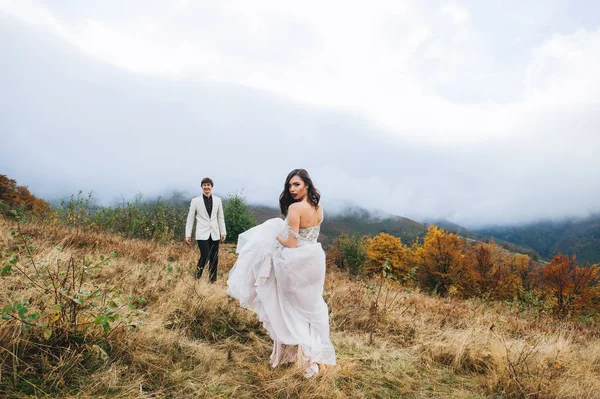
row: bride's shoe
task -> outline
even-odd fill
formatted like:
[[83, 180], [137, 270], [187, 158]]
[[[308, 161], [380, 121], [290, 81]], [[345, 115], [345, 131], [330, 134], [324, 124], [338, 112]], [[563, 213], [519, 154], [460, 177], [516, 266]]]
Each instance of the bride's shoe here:
[[309, 378], [314, 376], [318, 374], [319, 372], [318, 364], [314, 363], [307, 367], [307, 368], [304, 373], [304, 377]]

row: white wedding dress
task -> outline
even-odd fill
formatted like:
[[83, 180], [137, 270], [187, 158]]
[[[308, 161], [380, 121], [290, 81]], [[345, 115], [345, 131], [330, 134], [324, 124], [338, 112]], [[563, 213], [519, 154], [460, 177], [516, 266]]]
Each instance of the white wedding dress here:
[[[241, 305], [255, 312], [274, 342], [273, 351], [270, 358], [273, 368], [282, 363], [295, 362], [301, 367], [306, 369], [306, 377], [318, 373], [318, 364], [335, 365], [335, 352], [329, 337], [328, 307], [322, 297], [325, 274], [325, 252], [317, 241], [321, 225], [301, 229], [296, 233], [288, 227], [287, 220], [276, 218], [269, 220], [239, 235], [237, 247], [238, 258], [229, 275], [227, 294], [239, 300]], [[279, 235], [286, 237], [289, 233], [297, 237], [297, 248], [285, 248], [275, 239]]]

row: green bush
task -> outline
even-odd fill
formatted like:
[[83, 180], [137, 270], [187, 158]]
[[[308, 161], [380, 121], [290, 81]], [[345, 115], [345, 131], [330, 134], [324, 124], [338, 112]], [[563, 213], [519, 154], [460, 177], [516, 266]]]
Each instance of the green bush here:
[[83, 197], [81, 189], [76, 196], [72, 194], [69, 200], [62, 199], [59, 205], [54, 210], [60, 223], [69, 226], [74, 227], [85, 226], [91, 224], [91, 214], [93, 210], [93, 192], [88, 193], [87, 197]]
[[168, 201], [161, 198], [151, 201], [144, 201], [139, 193], [132, 201], [124, 201], [112, 207], [97, 205], [93, 204], [93, 197], [91, 192], [84, 198], [81, 191], [76, 195], [72, 195], [70, 200], [63, 200], [54, 210], [58, 220], [61, 224], [73, 227], [84, 226], [91, 226], [103, 231], [119, 233], [127, 237], [150, 239], [165, 241], [176, 239], [183, 239], [185, 232], [185, 225], [187, 213], [187, 208], [185, 204]]
[[133, 202], [122, 202], [113, 207], [94, 206], [93, 223], [102, 230], [119, 233], [129, 237], [152, 239], [163, 241], [174, 239], [183, 239], [187, 210], [183, 204], [174, 204], [160, 198], [153, 201], [144, 202], [141, 195], [137, 195]]
[[349, 273], [356, 276], [360, 274], [363, 270], [364, 264], [367, 256], [366, 249], [365, 237], [360, 236], [357, 232], [356, 236], [350, 237], [344, 233], [337, 237], [327, 251], [328, 261], [334, 263], [340, 268], [347, 269]]
[[253, 214], [247, 204], [244, 197], [239, 193], [237, 193], [228, 195], [223, 201], [224, 215], [227, 232], [227, 242], [237, 242], [238, 236], [240, 234], [256, 225], [256, 221]]

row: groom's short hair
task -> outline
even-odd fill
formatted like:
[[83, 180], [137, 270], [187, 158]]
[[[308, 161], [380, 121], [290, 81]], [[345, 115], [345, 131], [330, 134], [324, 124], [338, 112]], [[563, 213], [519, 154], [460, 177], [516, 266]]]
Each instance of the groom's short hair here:
[[214, 186], [214, 184], [212, 179], [207, 177], [203, 178], [201, 182], [201, 186], [205, 184], [206, 183], [210, 184], [213, 188]]

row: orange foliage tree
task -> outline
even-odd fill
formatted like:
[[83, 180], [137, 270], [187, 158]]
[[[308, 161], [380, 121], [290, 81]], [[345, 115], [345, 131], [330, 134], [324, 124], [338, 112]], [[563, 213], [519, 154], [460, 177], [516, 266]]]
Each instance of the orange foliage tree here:
[[499, 300], [512, 299], [518, 297], [519, 291], [522, 287], [522, 277], [526, 275], [529, 268], [529, 262], [530, 258], [526, 255], [518, 254], [512, 254], [500, 247], [492, 240], [488, 243], [479, 243], [470, 247], [467, 267], [468, 269], [466, 274], [469, 278], [462, 279], [461, 283], [463, 290], [468, 296], [475, 295], [495, 300]]
[[0, 201], [4, 203], [10, 209], [20, 208], [29, 212], [31, 212], [36, 216], [42, 216], [48, 214], [51, 209], [49, 203], [34, 196], [26, 186], [19, 186], [15, 180], [9, 178], [5, 175], [0, 175]]
[[447, 294], [452, 287], [459, 288], [458, 281], [466, 275], [464, 248], [464, 243], [456, 234], [448, 232], [435, 226], [430, 226], [427, 231], [421, 253], [420, 252], [421, 262], [417, 273], [419, 285], [424, 289], [430, 291], [435, 291], [442, 296]]
[[599, 270], [597, 265], [593, 265], [585, 267], [581, 267], [576, 264], [576, 256], [570, 258], [566, 255], [562, 254], [558, 254], [553, 258], [551, 262], [545, 265], [542, 271], [541, 281], [549, 290], [556, 300], [555, 307], [555, 311], [560, 317], [564, 317], [573, 312], [579, 312], [587, 310], [594, 298], [594, 290], [597, 284]]
[[402, 244], [401, 239], [385, 233], [380, 233], [379, 235], [368, 240], [366, 254], [366, 271], [370, 273], [377, 273], [381, 272], [384, 264], [388, 260], [391, 273], [395, 278], [402, 280], [406, 280], [409, 274], [409, 270], [407, 262], [407, 248]]
[[510, 272], [507, 283], [505, 286], [506, 299], [519, 298], [523, 290], [529, 291], [532, 289], [534, 282], [533, 275], [533, 271], [536, 265], [529, 255], [517, 253], [513, 253], [508, 260], [508, 264], [510, 267]]
[[17, 185], [15, 179], [10, 179], [5, 175], [0, 175], [0, 200], [4, 202], [10, 206], [16, 204], [17, 198]]

